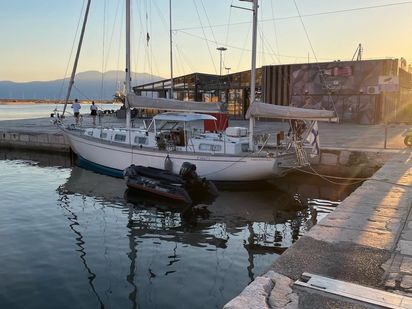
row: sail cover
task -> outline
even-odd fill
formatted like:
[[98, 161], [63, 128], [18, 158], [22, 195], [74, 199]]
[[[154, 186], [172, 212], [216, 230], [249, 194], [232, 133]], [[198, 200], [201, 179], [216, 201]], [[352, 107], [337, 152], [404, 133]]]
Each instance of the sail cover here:
[[157, 98], [153, 98], [141, 96], [140, 97], [133, 93], [127, 95], [128, 104], [130, 108], [147, 109], [155, 109], [165, 111], [197, 112], [210, 113], [225, 113], [226, 111], [225, 104], [221, 102], [217, 102], [209, 103], [203, 102], [183, 101], [171, 99]]
[[282, 119], [294, 119], [326, 121], [338, 121], [334, 111], [301, 108], [289, 106], [283, 106], [265, 103], [259, 102], [254, 102], [247, 111], [246, 116], [247, 120], [251, 117], [273, 118]]

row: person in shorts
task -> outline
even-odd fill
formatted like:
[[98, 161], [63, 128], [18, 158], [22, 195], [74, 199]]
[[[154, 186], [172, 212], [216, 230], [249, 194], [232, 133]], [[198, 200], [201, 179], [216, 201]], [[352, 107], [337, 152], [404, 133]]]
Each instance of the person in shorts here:
[[74, 117], [75, 117], [76, 125], [80, 124], [79, 123], [80, 112], [81, 106], [79, 102], [78, 103], [78, 99], [75, 99], [73, 103], [72, 104], [71, 108], [73, 109]]
[[98, 110], [97, 106], [96, 106], [94, 101], [92, 101], [92, 105], [90, 107], [90, 112], [91, 110], [90, 114], [92, 117], [93, 121], [93, 125], [96, 125], [96, 121], [97, 111]]

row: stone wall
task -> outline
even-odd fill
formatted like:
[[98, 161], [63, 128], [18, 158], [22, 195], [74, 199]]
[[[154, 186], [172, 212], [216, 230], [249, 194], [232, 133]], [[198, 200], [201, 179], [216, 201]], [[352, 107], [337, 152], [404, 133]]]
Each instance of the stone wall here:
[[0, 147], [5, 148], [23, 149], [40, 150], [47, 150], [61, 152], [69, 152], [70, 148], [67, 142], [62, 134], [35, 133], [10, 132], [4, 131], [0, 131]]
[[323, 175], [328, 175], [350, 177], [369, 177], [386, 162], [393, 153], [387, 152], [368, 150], [363, 151], [357, 150], [349, 150], [321, 149], [321, 155], [315, 158], [311, 159], [311, 165], [316, 171]]

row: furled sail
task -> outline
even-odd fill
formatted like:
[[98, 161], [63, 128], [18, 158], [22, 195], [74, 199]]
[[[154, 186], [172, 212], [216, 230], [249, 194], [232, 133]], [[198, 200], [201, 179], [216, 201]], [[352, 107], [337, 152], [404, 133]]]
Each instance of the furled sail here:
[[159, 98], [154, 98], [139, 96], [133, 93], [127, 94], [127, 102], [130, 108], [147, 109], [155, 109], [165, 111], [193, 112], [214, 113], [226, 113], [226, 107], [224, 103], [220, 102], [212, 102], [214, 103], [203, 102], [183, 101], [171, 99]]
[[309, 109], [290, 106], [283, 106], [265, 103], [259, 102], [254, 102], [248, 109], [246, 114], [246, 118], [255, 117], [285, 119], [294, 119], [326, 121], [331, 121], [336, 122], [337, 118], [334, 111], [325, 110]]

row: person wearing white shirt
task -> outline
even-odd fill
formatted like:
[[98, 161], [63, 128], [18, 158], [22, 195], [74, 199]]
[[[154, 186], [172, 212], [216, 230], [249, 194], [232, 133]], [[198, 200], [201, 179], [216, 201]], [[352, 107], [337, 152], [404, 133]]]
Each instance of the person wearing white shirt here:
[[80, 112], [81, 106], [79, 102], [78, 103], [78, 99], [75, 99], [74, 102], [73, 102], [71, 107], [73, 110], [76, 123], [77, 126], [79, 123]]
[[91, 104], [90, 109], [91, 113], [90, 113], [93, 119], [93, 125], [96, 125], [96, 121], [94, 120], [96, 120], [97, 110], [98, 110], [97, 106], [96, 106], [94, 101], [92, 101], [92, 106]]

